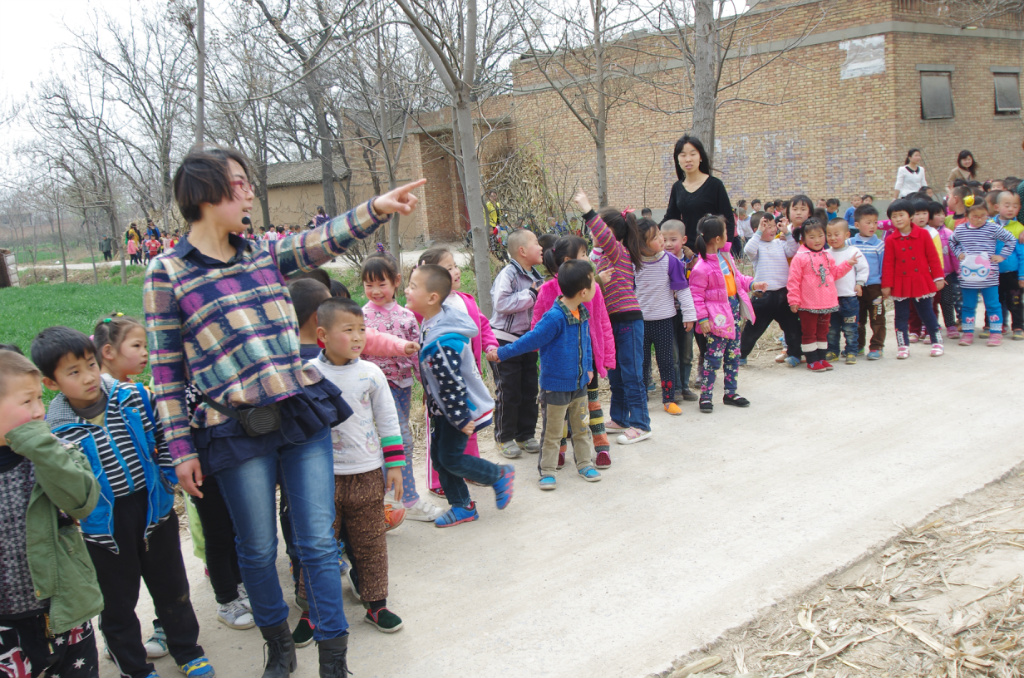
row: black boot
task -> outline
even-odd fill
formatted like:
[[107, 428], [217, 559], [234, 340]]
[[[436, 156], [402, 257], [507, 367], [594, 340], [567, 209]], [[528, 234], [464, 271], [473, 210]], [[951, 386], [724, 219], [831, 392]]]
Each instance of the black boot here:
[[348, 633], [336, 638], [319, 641], [318, 644], [320, 671], [320, 678], [347, 678], [349, 674], [347, 666], [347, 653]]
[[260, 630], [266, 642], [267, 660], [262, 678], [286, 678], [297, 669], [295, 646], [287, 621], [275, 626], [262, 628]]

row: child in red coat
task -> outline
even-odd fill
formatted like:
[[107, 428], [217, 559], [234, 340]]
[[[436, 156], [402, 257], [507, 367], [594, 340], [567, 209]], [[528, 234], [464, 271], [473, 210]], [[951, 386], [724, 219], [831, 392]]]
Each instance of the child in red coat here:
[[943, 267], [930, 234], [911, 222], [915, 207], [909, 200], [899, 199], [890, 204], [887, 214], [895, 230], [886, 238], [882, 272], [882, 298], [892, 297], [895, 302], [895, 324], [898, 346], [897, 359], [909, 359], [909, 322], [910, 306], [912, 301], [932, 342], [931, 356], [937, 357], [943, 354], [942, 338], [931, 300], [945, 285]]

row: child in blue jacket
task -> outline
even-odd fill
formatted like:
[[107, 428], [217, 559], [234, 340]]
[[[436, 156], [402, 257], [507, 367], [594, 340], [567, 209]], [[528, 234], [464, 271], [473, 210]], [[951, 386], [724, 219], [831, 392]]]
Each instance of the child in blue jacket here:
[[513, 343], [502, 346], [487, 354], [490, 361], [500, 361], [540, 349], [540, 395], [543, 408], [542, 446], [538, 464], [541, 490], [553, 490], [556, 486], [555, 475], [563, 423], [567, 415], [572, 433], [573, 449], [578, 473], [585, 481], [596, 482], [602, 477], [593, 465], [594, 447], [589, 425], [589, 414], [586, 388], [592, 377], [593, 363], [588, 314], [583, 304], [593, 299], [595, 294], [593, 268], [586, 260], [568, 260], [559, 266], [557, 280], [562, 294], [552, 308], [545, 313], [534, 328]]

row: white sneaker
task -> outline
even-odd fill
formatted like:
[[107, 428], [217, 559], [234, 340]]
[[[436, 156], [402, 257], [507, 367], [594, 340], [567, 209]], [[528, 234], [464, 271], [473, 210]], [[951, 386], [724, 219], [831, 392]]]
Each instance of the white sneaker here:
[[521, 449], [530, 454], [536, 454], [540, 452], [541, 446], [538, 440], [534, 438], [531, 438], [527, 440], [517, 443]]
[[170, 653], [166, 642], [166, 635], [161, 627], [157, 627], [156, 622], [154, 622], [154, 633], [144, 644], [148, 659], [160, 658]]
[[433, 522], [446, 512], [442, 508], [432, 503], [421, 497], [415, 504], [406, 508], [406, 518], [413, 520], [425, 522]]
[[237, 599], [218, 606], [217, 620], [231, 628], [240, 630], [255, 627], [255, 622], [252, 613], [241, 603], [241, 599]]
[[512, 459], [519, 458], [522, 453], [522, 449], [514, 440], [499, 444], [499, 452], [506, 458]]

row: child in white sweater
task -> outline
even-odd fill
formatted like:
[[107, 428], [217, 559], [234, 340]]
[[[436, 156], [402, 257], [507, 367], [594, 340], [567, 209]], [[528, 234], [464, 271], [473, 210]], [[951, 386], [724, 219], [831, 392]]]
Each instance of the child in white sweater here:
[[840, 332], [845, 336], [845, 364], [856, 364], [856, 356], [860, 353], [858, 320], [861, 297], [870, 272], [869, 265], [864, 257], [855, 255], [859, 253], [858, 249], [846, 243], [849, 237], [849, 225], [845, 218], [836, 217], [829, 222], [826, 229], [826, 239], [831, 253], [837, 265], [852, 259], [854, 264], [852, 269], [835, 281], [840, 309], [832, 314], [828, 336], [828, 346], [825, 360], [838, 360], [840, 345]]

